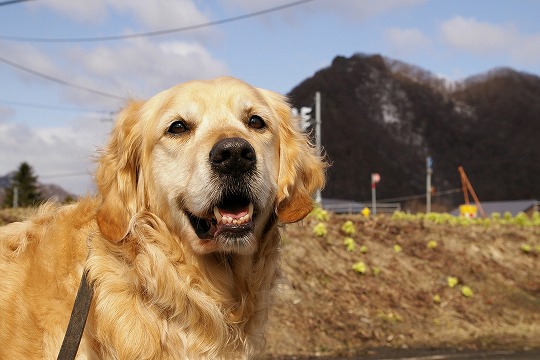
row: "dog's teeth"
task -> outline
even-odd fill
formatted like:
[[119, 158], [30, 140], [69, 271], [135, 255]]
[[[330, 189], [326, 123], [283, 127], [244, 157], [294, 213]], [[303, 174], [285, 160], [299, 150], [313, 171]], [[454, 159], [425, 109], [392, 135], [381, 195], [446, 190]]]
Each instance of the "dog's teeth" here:
[[214, 215], [216, 219], [217, 224], [223, 224], [225, 225], [230, 224], [239, 225], [247, 223], [252, 220], [253, 213], [254, 209], [254, 207], [252, 203], [250, 203], [248, 207], [248, 213], [238, 218], [234, 218], [230, 216], [221, 214], [217, 206], [216, 205], [213, 209]]

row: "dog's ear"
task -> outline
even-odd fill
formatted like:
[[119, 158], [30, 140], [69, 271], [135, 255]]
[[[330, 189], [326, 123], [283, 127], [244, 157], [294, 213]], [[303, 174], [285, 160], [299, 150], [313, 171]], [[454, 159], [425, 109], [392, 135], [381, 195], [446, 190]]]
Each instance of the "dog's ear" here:
[[309, 214], [313, 207], [313, 201], [312, 197], [315, 191], [322, 188], [325, 182], [325, 172], [326, 164], [317, 153], [316, 149], [312, 145], [306, 135], [299, 130], [297, 119], [292, 117], [289, 105], [281, 95], [265, 90], [265, 95], [270, 105], [274, 110], [279, 118], [279, 164], [277, 206], [277, 213], [279, 221], [283, 223], [289, 223], [299, 221]]
[[96, 183], [102, 202], [98, 208], [96, 218], [99, 229], [103, 236], [113, 242], [117, 242], [125, 238], [129, 231], [129, 223], [131, 218], [137, 211], [137, 187], [139, 172], [139, 163], [141, 155], [141, 135], [139, 117], [139, 112], [142, 102], [132, 102], [119, 114], [107, 145], [98, 159], [98, 166], [96, 172]]

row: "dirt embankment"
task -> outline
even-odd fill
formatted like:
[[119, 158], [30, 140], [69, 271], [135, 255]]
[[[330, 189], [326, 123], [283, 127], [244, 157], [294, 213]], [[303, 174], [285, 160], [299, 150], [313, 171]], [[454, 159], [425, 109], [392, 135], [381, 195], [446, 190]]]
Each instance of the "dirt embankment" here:
[[[333, 215], [323, 223], [327, 232], [326, 236], [315, 236], [314, 229], [320, 221], [311, 216], [299, 224], [287, 225], [283, 230], [283, 283], [280, 287], [268, 330], [267, 357], [292, 355], [347, 355], [361, 353], [369, 348], [385, 346], [400, 348], [430, 347], [507, 348], [540, 348], [540, 227], [509, 225], [439, 225], [427, 220], [395, 220], [385, 216], [367, 220], [360, 216]], [[355, 232], [348, 241], [342, 227], [349, 219]]]

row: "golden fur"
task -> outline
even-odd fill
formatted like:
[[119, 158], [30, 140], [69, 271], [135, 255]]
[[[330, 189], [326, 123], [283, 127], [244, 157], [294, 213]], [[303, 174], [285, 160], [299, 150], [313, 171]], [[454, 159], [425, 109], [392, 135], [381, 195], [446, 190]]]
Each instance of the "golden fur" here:
[[[78, 359], [237, 359], [253, 357], [264, 345], [263, 327], [266, 321], [273, 287], [279, 274], [279, 237], [277, 224], [298, 221], [307, 215], [312, 206], [311, 194], [324, 183], [324, 164], [291, 119], [289, 106], [280, 95], [250, 86], [231, 77], [178, 85], [145, 101], [131, 102], [119, 115], [108, 144], [99, 156], [96, 174], [97, 196], [84, 198], [72, 205], [45, 204], [33, 219], [0, 227], [0, 359], [55, 359], [63, 339], [82, 272], [86, 270], [95, 293], [78, 355]], [[256, 153], [256, 169], [245, 175], [242, 190], [231, 182], [226, 186], [209, 164], [209, 153], [218, 141], [231, 137], [245, 139]], [[240, 230], [242, 237], [225, 224], [218, 230], [208, 211], [228, 191], [245, 193], [256, 209], [251, 222]], [[201, 240], [187, 215], [192, 214], [197, 227], [216, 238]], [[169, 130], [176, 120], [189, 129], [176, 135]]]

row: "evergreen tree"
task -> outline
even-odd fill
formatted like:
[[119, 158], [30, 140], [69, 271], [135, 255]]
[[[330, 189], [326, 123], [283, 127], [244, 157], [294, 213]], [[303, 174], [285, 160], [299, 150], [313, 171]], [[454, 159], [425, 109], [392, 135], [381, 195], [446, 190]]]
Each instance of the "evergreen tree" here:
[[4, 204], [7, 208], [13, 206], [14, 193], [17, 192], [18, 206], [23, 207], [34, 206], [43, 201], [40, 191], [38, 189], [37, 176], [35, 176], [32, 167], [24, 161], [19, 167], [12, 177], [10, 186], [6, 190], [6, 195], [4, 200]]

